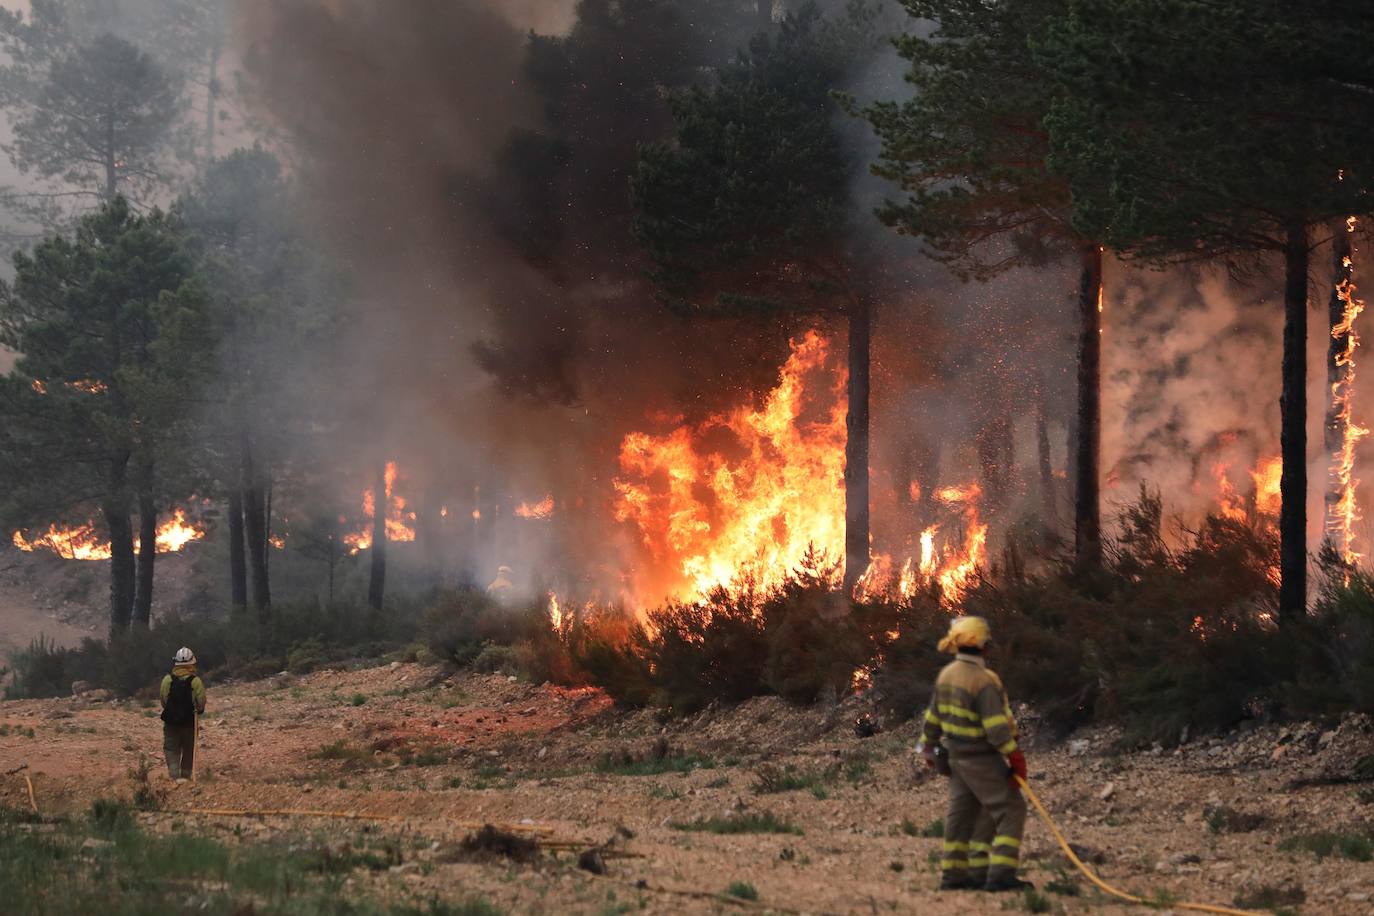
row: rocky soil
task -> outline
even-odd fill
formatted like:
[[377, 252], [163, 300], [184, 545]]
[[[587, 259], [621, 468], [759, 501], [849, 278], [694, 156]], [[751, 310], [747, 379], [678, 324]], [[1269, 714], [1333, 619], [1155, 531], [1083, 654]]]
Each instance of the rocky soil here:
[[[383, 870], [357, 869], [344, 889], [413, 900], [479, 894], [512, 913], [713, 913], [740, 908], [811, 913], [979, 913], [1024, 907], [1021, 899], [935, 891], [939, 838], [921, 835], [943, 814], [943, 782], [912, 762], [910, 723], [861, 739], [852, 725], [868, 709], [861, 697], [829, 709], [799, 710], [770, 697], [664, 724], [649, 712], [617, 711], [599, 691], [533, 686], [497, 675], [453, 675], [435, 666], [393, 665], [210, 686], [210, 709], [201, 731], [198, 781], [175, 788], [157, 767], [150, 778], [162, 810], [139, 815], [152, 829], [193, 831], [241, 843], [290, 836], [295, 843], [358, 846], [393, 840], [398, 861]], [[1279, 848], [1285, 839], [1324, 831], [1355, 837], [1374, 828], [1374, 784], [1339, 783], [1374, 746], [1374, 725], [1359, 715], [1326, 725], [1268, 726], [1192, 740], [1178, 748], [1116, 754], [1111, 730], [1076, 735], [1061, 745], [1037, 741], [1027, 715], [1032, 783], [1068, 835], [1108, 881], [1158, 901], [1192, 900], [1232, 905], [1237, 897], [1307, 913], [1374, 913], [1374, 862]], [[97, 797], [133, 795], [140, 759], [160, 757], [161, 726], [151, 700], [113, 701], [95, 692], [74, 699], [0, 702], [0, 774], [27, 764], [41, 811], [82, 812]], [[1032, 821], [1023, 850], [1027, 876], [1043, 889], [1076, 887], [1079, 895], [1047, 894], [1058, 912], [1124, 912], [1071, 873], [1046, 828]], [[545, 849], [531, 863], [464, 854], [456, 844], [484, 822], [543, 837]], [[675, 828], [703, 820], [766, 812], [796, 827], [800, 833], [721, 834]], [[790, 791], [759, 793], [756, 786], [771, 765], [809, 784]], [[0, 777], [0, 803], [18, 808], [29, 805], [21, 773]], [[759, 903], [729, 903], [721, 896], [734, 881], [755, 887]], [[579, 852], [603, 843], [604, 875], [578, 867]], [[631, 775], [662, 756], [686, 771]], [[241, 810], [298, 812], [263, 816], [207, 812]], [[334, 819], [304, 812], [322, 811], [362, 816]]]

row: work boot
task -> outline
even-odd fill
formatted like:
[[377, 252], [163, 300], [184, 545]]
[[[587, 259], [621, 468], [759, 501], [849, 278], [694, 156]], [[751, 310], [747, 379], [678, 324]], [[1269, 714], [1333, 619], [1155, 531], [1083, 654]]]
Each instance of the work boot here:
[[989, 879], [983, 890], [989, 892], [1017, 892], [1036, 889], [1032, 882], [1022, 880], [1014, 874], [1004, 874]]
[[946, 891], [977, 890], [982, 886], [966, 874], [944, 874], [941, 879], [939, 890]]

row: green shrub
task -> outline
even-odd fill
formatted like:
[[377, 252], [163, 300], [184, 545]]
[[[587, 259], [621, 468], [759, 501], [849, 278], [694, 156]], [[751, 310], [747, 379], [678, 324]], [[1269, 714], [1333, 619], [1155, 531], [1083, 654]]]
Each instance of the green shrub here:
[[350, 658], [376, 657], [401, 648], [413, 641], [419, 626], [419, 612], [414, 606], [399, 602], [384, 614], [350, 605], [327, 608], [312, 602], [276, 605], [264, 621], [255, 614], [241, 614], [225, 619], [166, 617], [155, 621], [150, 629], [130, 631], [106, 643], [89, 637], [73, 648], [62, 649], [41, 638], [14, 657], [14, 679], [5, 691], [8, 698], [67, 695], [73, 682], [82, 679], [124, 697], [153, 689], [171, 665], [172, 654], [183, 645], [195, 650], [200, 669], [208, 684], [221, 677], [262, 677], [288, 668], [299, 671]]
[[823, 768], [811, 768], [799, 769], [792, 765], [781, 767], [764, 763], [756, 772], [756, 781], [752, 790], [757, 794], [766, 794], [804, 790], [815, 792], [819, 789], [823, 791], [837, 780], [839, 773], [839, 765], [834, 765]]
[[1307, 895], [1301, 884], [1293, 883], [1282, 885], [1263, 884], [1241, 892], [1233, 899], [1236, 906], [1245, 909], [1278, 911], [1285, 907], [1293, 907], [1306, 903]]
[[[1230, 728], [1243, 718], [1274, 707], [1283, 695], [1289, 648], [1272, 625], [1277, 593], [1271, 575], [1277, 556], [1277, 537], [1267, 528], [1211, 517], [1171, 548], [1163, 536], [1163, 505], [1159, 497], [1142, 491], [1139, 501], [1121, 513], [1118, 536], [1108, 543], [1103, 567], [1085, 576], [1067, 558], [1043, 557], [1030, 574], [1023, 564], [979, 579], [963, 598], [963, 611], [988, 618], [995, 638], [988, 661], [1002, 676], [1012, 699], [1033, 705], [1051, 730], [1062, 733], [1095, 719], [1124, 722], [1129, 744], [1156, 740], [1172, 746], [1186, 726], [1196, 731]], [[945, 624], [930, 601], [917, 599], [904, 608], [898, 639], [887, 649], [874, 681], [897, 716], [915, 716], [923, 707], [933, 678], [946, 660], [933, 650]]]
[[1374, 841], [1368, 833], [1339, 833], [1331, 831], [1320, 831], [1285, 838], [1279, 845], [1280, 850], [1288, 852], [1308, 852], [1321, 859], [1336, 855], [1342, 858], [1364, 862], [1374, 861]]
[[730, 884], [726, 890], [726, 895], [744, 900], [756, 901], [760, 898], [757, 890], [751, 883], [743, 881], [735, 881]]
[[495, 674], [518, 674], [521, 670], [519, 663], [519, 658], [515, 649], [509, 646], [502, 646], [488, 643], [473, 660], [471, 664], [472, 669], [478, 673]]
[[463, 666], [470, 664], [487, 644], [510, 646], [520, 637], [520, 629], [518, 617], [482, 589], [470, 587], [444, 593], [424, 612], [422, 628], [426, 645], [436, 657]]
[[723, 817], [713, 817], [701, 820], [682, 822], [670, 822], [670, 827], [675, 830], [729, 835], [734, 834], [781, 834], [800, 835], [804, 832], [798, 827], [770, 812], [764, 811], [738, 813]]
[[595, 768], [597, 772], [615, 775], [630, 776], [660, 775], [667, 773], [688, 773], [698, 769], [713, 769], [716, 764], [712, 758], [699, 755], [677, 753], [661, 738], [646, 754], [638, 755], [625, 751], [605, 755], [597, 762]]

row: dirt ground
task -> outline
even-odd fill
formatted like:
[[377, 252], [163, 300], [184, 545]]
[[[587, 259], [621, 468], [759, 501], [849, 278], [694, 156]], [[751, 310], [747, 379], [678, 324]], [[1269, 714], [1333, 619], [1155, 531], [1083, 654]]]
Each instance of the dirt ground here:
[[[439, 667], [399, 664], [233, 684], [210, 684], [196, 783], [173, 788], [159, 766], [152, 779], [164, 809], [139, 816], [153, 829], [182, 829], [243, 843], [289, 833], [329, 844], [396, 838], [403, 861], [385, 870], [355, 870], [346, 887], [392, 900], [480, 894], [511, 913], [710, 913], [746, 909], [816, 913], [980, 913], [1020, 908], [1019, 898], [936, 891], [939, 839], [919, 834], [944, 813], [943, 781], [913, 765], [911, 724], [859, 739], [852, 726], [867, 701], [856, 697], [828, 710], [798, 710], [771, 697], [661, 725], [652, 713], [616, 711], [600, 692], [527, 685], [499, 675], [449, 675]], [[1074, 843], [1086, 848], [1107, 880], [1151, 898], [1232, 904], [1240, 892], [1302, 886], [1304, 913], [1374, 913], [1374, 863], [1279, 850], [1282, 839], [1310, 832], [1367, 830], [1374, 808], [1353, 784], [1293, 786], [1339, 772], [1374, 749], [1374, 727], [1363, 717], [1349, 717], [1337, 727], [1267, 727], [1189, 742], [1179, 749], [1113, 755], [1108, 731], [1050, 746], [1026, 715], [1032, 782]], [[140, 757], [160, 758], [161, 728], [151, 700], [113, 701], [97, 697], [0, 703], [0, 773], [27, 763], [40, 809], [49, 813], [82, 811], [97, 797], [131, 794]], [[451, 862], [454, 843], [487, 821], [541, 834], [553, 846], [534, 864]], [[795, 825], [801, 834], [720, 834], [673, 829], [693, 820], [766, 810]], [[1023, 851], [1026, 876], [1043, 888], [1065, 874], [1065, 862], [1042, 824], [1031, 822]], [[696, 755], [701, 765], [685, 773], [634, 775], [604, 771], [607, 758], [653, 758], [655, 747], [674, 756]], [[815, 790], [756, 793], [759, 769], [770, 764], [827, 776]], [[1063, 912], [1128, 912], [1105, 901], [1079, 880], [1080, 896], [1048, 895]], [[380, 816], [378, 820], [333, 819], [308, 815], [243, 816], [197, 813], [194, 809], [331, 811]], [[603, 877], [578, 868], [576, 842], [588, 846], [614, 840]], [[739, 880], [755, 886], [759, 904], [736, 905], [714, 897]], [[28, 806], [21, 774], [0, 779], [0, 802]], [[1250, 818], [1212, 830], [1203, 810], [1221, 805]]]

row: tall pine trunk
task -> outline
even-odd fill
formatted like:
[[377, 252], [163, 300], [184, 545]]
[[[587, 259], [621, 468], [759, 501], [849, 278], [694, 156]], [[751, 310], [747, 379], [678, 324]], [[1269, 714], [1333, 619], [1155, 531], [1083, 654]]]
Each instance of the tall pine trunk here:
[[135, 590], [135, 560], [133, 546], [133, 527], [127, 507], [112, 501], [104, 506], [103, 512], [111, 543], [110, 633], [112, 638], [126, 632], [132, 618]]
[[870, 546], [869, 499], [870, 378], [872, 306], [866, 298], [859, 297], [852, 302], [848, 319], [848, 368], [845, 473], [845, 553], [844, 586], [846, 595], [852, 595], [856, 583], [868, 567]]
[[1295, 223], [1288, 226], [1285, 248], [1285, 279], [1281, 411], [1281, 474], [1279, 619], [1281, 624], [1290, 624], [1304, 616], [1306, 608], [1306, 510], [1307, 488], [1306, 443], [1307, 324], [1309, 248], [1305, 223]]
[[1036, 436], [1038, 473], [1039, 477], [1043, 527], [1048, 530], [1058, 529], [1058, 513], [1053, 470], [1044, 378], [1042, 377], [1037, 388], [1035, 426]]
[[265, 506], [265, 490], [255, 463], [250, 445], [245, 438], [242, 447], [242, 473], [245, 531], [248, 553], [253, 605], [261, 619], [266, 619], [271, 609], [270, 585], [267, 566], [267, 530]]
[[146, 489], [141, 489], [138, 496], [139, 514], [139, 544], [137, 562], [135, 598], [133, 612], [133, 625], [146, 628], [150, 625], [157, 543], [158, 513], [152, 493]]
[[389, 507], [389, 500], [386, 493], [385, 470], [385, 462], [378, 462], [374, 478], [373, 519], [373, 531], [371, 547], [371, 563], [368, 596], [368, 602], [371, 607], [378, 610], [382, 608], [385, 588], [386, 566], [386, 549], [387, 539], [385, 522]]
[[773, 22], [773, 12], [774, 0], [756, 0], [756, 6], [757, 28], [761, 31], [767, 32], [771, 27]]
[[219, 62], [222, 50], [218, 34], [212, 40], [208, 53], [207, 66], [207, 87], [205, 136], [204, 140], [205, 150], [205, 164], [207, 168], [214, 157], [218, 94], [219, 90], [218, 81]]
[[129, 454], [120, 452], [110, 457], [109, 491], [101, 507], [111, 542], [110, 631], [112, 638], [127, 631], [132, 617], [135, 592], [135, 564], [133, 546], [133, 535], [127, 486]]
[[1095, 568], [1102, 562], [1100, 502], [1101, 382], [1101, 306], [1103, 271], [1102, 249], [1098, 244], [1084, 244], [1080, 252], [1081, 267], [1078, 301], [1080, 328], [1078, 375], [1075, 472], [1075, 562], [1080, 571]]
[[1350, 549], [1345, 539], [1345, 522], [1342, 517], [1341, 504], [1344, 489], [1341, 470], [1346, 434], [1349, 427], [1348, 401], [1351, 370], [1345, 362], [1351, 339], [1350, 329], [1344, 327], [1348, 304], [1354, 293], [1351, 237], [1347, 224], [1342, 220], [1334, 220], [1331, 225], [1333, 265], [1332, 286], [1329, 302], [1329, 333], [1327, 359], [1327, 398], [1324, 431], [1324, 440], [1329, 470], [1324, 502], [1325, 511], [1324, 528], [1328, 536], [1335, 536], [1335, 548], [1344, 555]]
[[241, 614], [246, 610], [248, 602], [247, 567], [245, 551], [245, 544], [243, 492], [238, 486], [230, 488], [228, 504], [229, 555], [231, 586], [231, 606], [234, 614]]

